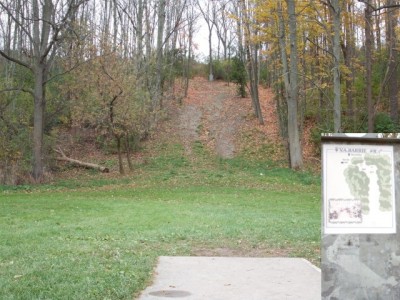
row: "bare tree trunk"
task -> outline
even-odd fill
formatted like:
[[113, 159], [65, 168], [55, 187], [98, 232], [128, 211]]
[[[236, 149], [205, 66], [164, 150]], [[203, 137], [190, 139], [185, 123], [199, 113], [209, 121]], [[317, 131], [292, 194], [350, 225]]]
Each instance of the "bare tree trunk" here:
[[43, 155], [43, 144], [44, 122], [45, 103], [44, 94], [44, 74], [43, 65], [40, 64], [36, 66], [34, 74], [35, 78], [34, 95], [34, 115], [33, 138], [33, 178], [38, 182], [42, 181], [43, 177], [44, 168]]
[[[237, 18], [236, 25], [237, 25], [236, 32], [238, 40], [238, 55], [240, 59], [242, 62], [245, 61], [245, 56], [243, 44], [243, 30], [242, 21], [243, 17], [241, 12], [239, 8], [240, 7], [239, 2], [238, 4], [235, 9], [236, 9], [236, 14]], [[241, 0], [237, 0], [238, 2]]]
[[133, 171], [133, 165], [131, 157], [131, 150], [129, 138], [130, 137], [129, 134], [126, 134], [125, 137], [126, 141], [125, 146], [126, 144], [126, 154], [128, 165], [130, 171]]
[[215, 22], [214, 19], [215, 15], [214, 14], [214, 8], [215, 7], [211, 8], [214, 4], [210, 4], [210, 1], [205, 2], [207, 3], [205, 8], [201, 5], [202, 1], [201, 0], [197, 0], [197, 4], [203, 17], [206, 22], [208, 29], [209, 54], [209, 81], [213, 81], [214, 80], [213, 67], [212, 46], [212, 34]]
[[140, 77], [142, 67], [143, 47], [143, 12], [144, 14], [143, 0], [138, 0], [137, 14], [137, 18], [136, 43], [136, 50], [137, 70]]
[[[387, 16], [387, 32], [388, 56], [388, 73], [389, 77], [388, 82], [389, 100], [390, 106], [390, 116], [393, 122], [396, 124], [398, 123], [398, 95], [399, 91], [398, 82], [398, 68], [399, 60], [397, 46], [397, 33], [396, 35], [397, 23], [398, 21], [394, 9], [388, 9]], [[396, 1], [392, 0], [387, 0], [387, 6], [394, 5]]]
[[209, 30], [209, 81], [213, 81], [214, 80], [213, 65], [212, 46], [212, 26]]
[[286, 0], [288, 6], [289, 24], [290, 55], [290, 63], [289, 78], [290, 82], [289, 97], [287, 100], [288, 108], [288, 133], [289, 141], [290, 163], [291, 169], [301, 169], [303, 166], [302, 152], [300, 140], [298, 117], [298, 94], [299, 90], [298, 81], [297, 33], [297, 25], [295, 7], [295, 0]]
[[[44, 173], [44, 160], [43, 146], [44, 124], [44, 115], [46, 103], [45, 96], [45, 84], [47, 80], [46, 75], [47, 73], [46, 68], [50, 67], [45, 65], [50, 63], [45, 52], [48, 45], [50, 33], [50, 22], [42, 22], [42, 27], [39, 20], [40, 20], [39, 8], [37, 0], [33, 0], [33, 18], [34, 16], [33, 31], [34, 64], [33, 68], [34, 72], [34, 117], [33, 140], [33, 176], [36, 181], [42, 181]], [[42, 18], [45, 20], [51, 21], [54, 14], [54, 7], [51, 0], [46, 0], [43, 5]]]
[[162, 98], [163, 94], [162, 90], [163, 72], [163, 44], [164, 40], [163, 36], [164, 32], [165, 16], [165, 12], [166, 0], [159, 0], [158, 16], [158, 20], [157, 41], [157, 65], [156, 84], [155, 99], [153, 105], [153, 109], [156, 109], [158, 105], [162, 108]]
[[[375, 13], [375, 26], [374, 30], [376, 33], [376, 49], [379, 53], [382, 51], [381, 34], [381, 18], [380, 14], [378, 10], [376, 10]], [[376, 7], [380, 7], [381, 5], [380, 0], [375, 0], [374, 6]]]
[[333, 38], [333, 59], [334, 65], [333, 69], [334, 89], [334, 132], [336, 133], [341, 132], [341, 93], [340, 70], [340, 48], [341, 18], [341, 9], [340, 5], [339, 0], [331, 0], [331, 9], [333, 16], [333, 29], [334, 33]]
[[257, 49], [252, 49], [253, 47], [255, 48], [256, 46], [251, 47], [248, 43], [246, 46], [247, 52], [247, 71], [249, 75], [250, 87], [251, 96], [254, 110], [257, 118], [260, 124], [264, 124], [261, 108], [259, 100], [258, 79], [258, 61], [257, 63], [258, 56]]
[[350, 119], [354, 128], [355, 118], [354, 113], [353, 86], [355, 74], [353, 64], [354, 51], [355, 47], [354, 43], [354, 39], [353, 22], [351, 14], [352, 14], [352, 4], [348, 2], [347, 7], [347, 12], [345, 18], [345, 43], [343, 51], [344, 55], [344, 62], [350, 73], [345, 76], [346, 89], [347, 111], [348, 116]]
[[150, 88], [150, 80], [149, 76], [150, 72], [150, 62], [152, 50], [152, 45], [151, 47], [152, 41], [152, 31], [151, 16], [150, 11], [151, 9], [149, 5], [151, 5], [145, 0], [144, 1], [144, 8], [146, 19], [145, 41], [146, 53], [146, 63], [144, 69], [144, 73], [146, 77], [145, 79], [147, 88]]
[[250, 85], [250, 90], [252, 101], [253, 107], [255, 114], [258, 119], [260, 124], [264, 124], [261, 108], [259, 100], [258, 81], [258, 45], [251, 41], [253, 35], [255, 36], [252, 29], [250, 25], [250, 17], [248, 11], [249, 9], [246, 5], [245, 0], [242, 0], [241, 3], [242, 14], [243, 16], [242, 23], [244, 23], [244, 32], [245, 30], [244, 38], [245, 46], [247, 54], [247, 72], [249, 77]]
[[187, 60], [185, 68], [185, 78], [184, 97], [188, 97], [188, 93], [190, 78], [191, 68], [192, 60], [191, 62], [192, 57], [192, 53], [193, 35], [195, 18], [193, 5], [192, 7], [191, 5], [190, 9], [191, 10], [187, 12], [187, 18], [189, 23], [188, 26], [188, 51]]
[[119, 18], [117, 14], [117, 5], [116, 0], [113, 0], [113, 23], [114, 21], [113, 28], [114, 26], [113, 31], [113, 51], [116, 51], [117, 47], [118, 37], [119, 28], [117, 27], [119, 26], [118, 21]]
[[119, 171], [121, 175], [124, 175], [125, 173], [123, 165], [122, 155], [121, 142], [121, 136], [117, 135], [115, 135], [115, 139], [117, 143], [118, 163], [119, 161]]
[[372, 97], [372, 45], [373, 41], [372, 28], [372, 13], [373, 11], [371, 5], [370, 0], [365, 1], [366, 8], [365, 6], [365, 57], [366, 79], [366, 93], [368, 113], [368, 132], [372, 133], [374, 130], [374, 105]]

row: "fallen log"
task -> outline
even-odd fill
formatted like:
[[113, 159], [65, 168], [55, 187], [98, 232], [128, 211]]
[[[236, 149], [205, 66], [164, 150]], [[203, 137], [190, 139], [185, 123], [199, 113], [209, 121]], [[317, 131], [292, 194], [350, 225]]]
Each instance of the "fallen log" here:
[[56, 157], [56, 160], [61, 161], [65, 161], [70, 163], [76, 166], [92, 169], [98, 170], [104, 173], [109, 173], [109, 169], [108, 168], [97, 164], [85, 162], [80, 161], [66, 156], [64, 152], [60, 149], [62, 148], [54, 149], [54, 151], [61, 155], [60, 157]]

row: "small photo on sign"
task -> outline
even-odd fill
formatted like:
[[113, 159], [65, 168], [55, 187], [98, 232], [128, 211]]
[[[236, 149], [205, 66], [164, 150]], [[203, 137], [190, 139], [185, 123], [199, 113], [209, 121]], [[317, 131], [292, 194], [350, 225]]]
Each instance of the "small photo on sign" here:
[[362, 219], [361, 200], [353, 199], [329, 199], [329, 223], [345, 223], [349, 224], [356, 223], [362, 223]]

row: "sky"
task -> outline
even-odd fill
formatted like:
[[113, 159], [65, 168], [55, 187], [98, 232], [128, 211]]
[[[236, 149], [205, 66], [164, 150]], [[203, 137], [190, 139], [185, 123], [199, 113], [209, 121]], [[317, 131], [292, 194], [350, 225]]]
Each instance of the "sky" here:
[[[209, 39], [208, 35], [209, 33], [207, 25], [205, 21], [202, 17], [199, 17], [197, 24], [197, 28], [198, 28], [194, 35], [193, 40], [194, 44], [198, 47], [195, 51], [198, 60], [202, 61], [206, 61], [208, 60], [209, 52], [209, 43], [208, 39]], [[214, 30], [212, 34], [212, 39], [213, 51], [217, 52], [217, 46], [218, 40], [217, 35], [214, 27]]]
[[199, 29], [194, 35], [194, 45], [195, 43], [197, 49], [195, 51], [196, 55], [199, 55], [198, 59], [202, 60], [208, 57], [209, 49], [208, 34], [208, 30], [204, 21], [204, 20], [199, 21], [199, 26], [200, 24], [202, 25]]

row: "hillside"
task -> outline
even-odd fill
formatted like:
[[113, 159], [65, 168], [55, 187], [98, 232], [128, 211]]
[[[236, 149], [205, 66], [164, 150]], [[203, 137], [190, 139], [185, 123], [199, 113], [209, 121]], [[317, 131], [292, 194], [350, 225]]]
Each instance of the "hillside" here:
[[268, 145], [281, 155], [282, 142], [279, 136], [279, 130], [276, 109], [272, 94], [269, 89], [260, 88], [260, 94], [265, 124], [260, 126], [253, 114], [251, 99], [236, 97], [236, 85], [220, 81], [210, 82], [197, 76], [191, 83], [188, 96], [183, 102], [182, 106], [170, 105], [169, 110], [171, 122], [164, 124], [161, 134], [164, 129], [169, 136], [175, 132], [179, 141], [183, 144], [187, 154], [191, 154], [191, 145], [197, 141], [201, 141], [212, 153], [221, 158], [232, 158], [252, 148], [254, 153], [264, 146]]
[[[165, 101], [164, 108], [165, 112], [159, 122], [158, 127], [154, 129], [149, 138], [141, 142], [138, 150], [133, 155], [133, 161], [136, 169], [151, 159], [160, 155], [160, 149], [177, 146], [184, 147], [183, 156], [196, 165], [211, 159], [230, 159], [239, 157], [253, 161], [270, 161], [276, 166], [287, 167], [287, 158], [284, 143], [280, 136], [276, 105], [271, 90], [260, 86], [260, 99], [265, 125], [260, 125], [254, 116], [251, 99], [238, 97], [236, 93], [236, 86], [222, 81], [210, 82], [203, 78], [197, 77], [191, 80], [188, 95], [180, 105], [176, 99]], [[110, 173], [101, 176], [105, 177], [113, 177], [118, 174], [118, 166], [116, 153], [104, 146], [101, 150], [99, 139], [91, 129], [74, 128], [66, 133], [62, 134], [58, 142], [69, 156], [84, 161], [94, 162], [110, 168]], [[64, 163], [56, 163], [60, 168], [55, 176], [62, 179], [85, 175], [89, 175], [86, 170], [74, 168]], [[303, 144], [306, 161], [314, 154], [314, 150], [310, 144], [308, 130], [306, 130]], [[207, 158], [200, 159], [195, 150], [201, 146], [207, 151]]]

